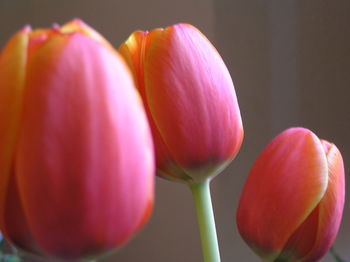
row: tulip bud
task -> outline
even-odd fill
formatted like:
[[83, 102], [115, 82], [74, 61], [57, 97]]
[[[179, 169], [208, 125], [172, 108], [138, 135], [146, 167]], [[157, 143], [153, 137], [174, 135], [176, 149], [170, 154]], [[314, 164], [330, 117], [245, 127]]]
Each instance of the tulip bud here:
[[73, 260], [96, 256], [116, 248], [123, 244], [146, 222], [152, 208], [154, 174], [153, 147], [145, 113], [128, 69], [123, 60], [99, 34], [79, 20], [75, 20], [59, 28], [31, 30], [28, 26], [15, 34], [2, 51], [0, 59], [0, 227], [7, 240], [20, 249], [36, 254], [67, 260]]
[[253, 250], [266, 261], [317, 261], [328, 252], [336, 237], [340, 224], [344, 205], [345, 189], [343, 160], [339, 151], [335, 145], [320, 139], [309, 130], [302, 128], [290, 128], [283, 132], [271, 141], [254, 163], [242, 192], [237, 213], [237, 226], [242, 237]]
[[241, 117], [233, 84], [229, 73], [221, 57], [205, 36], [192, 26], [187, 24], [177, 24], [163, 29], [155, 29], [150, 32], [136, 31], [121, 45], [119, 50], [129, 65], [133, 73], [147, 113], [151, 128], [155, 145], [158, 176], [188, 183], [197, 183], [214, 176], [228, 164], [237, 154], [243, 139], [243, 131]]

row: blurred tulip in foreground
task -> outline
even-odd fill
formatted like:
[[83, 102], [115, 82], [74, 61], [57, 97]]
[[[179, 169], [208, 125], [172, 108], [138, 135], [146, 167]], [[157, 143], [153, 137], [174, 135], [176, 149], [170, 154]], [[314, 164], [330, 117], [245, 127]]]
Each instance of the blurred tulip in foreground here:
[[243, 137], [243, 131], [241, 117], [233, 84], [229, 73], [221, 57], [205, 36], [192, 26], [187, 24], [177, 24], [163, 29], [156, 29], [149, 32], [136, 31], [121, 45], [119, 50], [129, 65], [134, 75], [148, 115], [155, 145], [158, 174], [163, 177], [188, 183], [197, 183], [214, 176], [228, 164], [236, 155], [240, 147]]
[[131, 76], [122, 59], [98, 33], [79, 20], [75, 20], [61, 27], [56, 26], [52, 29], [40, 29], [32, 31], [28, 26], [15, 34], [2, 51], [0, 59], [0, 227], [7, 240], [19, 248], [37, 254], [69, 260], [74, 260], [97, 255], [112, 250], [126, 242], [146, 221], [152, 208], [153, 198], [153, 152], [150, 133], [141, 102], [136, 93]]
[[337, 147], [333, 144], [319, 138], [309, 130], [302, 128], [290, 128], [278, 135], [262, 152], [252, 167], [241, 196], [237, 213], [237, 225], [241, 235], [251, 248], [266, 261], [317, 261], [325, 255], [335, 240], [340, 224], [343, 210], [345, 193], [344, 170], [342, 157]]

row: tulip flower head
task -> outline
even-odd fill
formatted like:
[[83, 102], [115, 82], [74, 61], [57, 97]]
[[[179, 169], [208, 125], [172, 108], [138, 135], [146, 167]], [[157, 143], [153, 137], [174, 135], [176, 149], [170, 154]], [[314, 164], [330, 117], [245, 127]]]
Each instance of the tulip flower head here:
[[31, 253], [47, 256], [53, 259], [75, 260], [96, 256], [115, 249], [126, 242], [147, 220], [152, 209], [154, 170], [152, 141], [145, 114], [128, 69], [123, 60], [107, 41], [95, 31], [79, 20], [75, 20], [61, 27], [32, 30], [28, 26], [16, 33], [3, 49], [0, 57], [0, 228], [6, 239], [18, 248]]
[[196, 183], [214, 176], [234, 158], [240, 147], [243, 137], [243, 130], [240, 112], [233, 84], [229, 73], [222, 59], [216, 50], [204, 35], [191, 25], [185, 24], [178, 24], [162, 29], [155, 29], [149, 32], [136, 31], [121, 45], [119, 49], [132, 71], [147, 112], [155, 145], [158, 175], [166, 178], [188, 183]]
[[237, 226], [242, 237], [254, 251], [266, 261], [317, 261], [328, 252], [336, 237], [340, 224], [344, 205], [345, 189], [343, 160], [339, 151], [335, 145], [319, 138], [309, 130], [302, 128], [290, 128], [283, 132], [271, 141], [258, 157], [251, 170], [242, 192], [237, 213]]

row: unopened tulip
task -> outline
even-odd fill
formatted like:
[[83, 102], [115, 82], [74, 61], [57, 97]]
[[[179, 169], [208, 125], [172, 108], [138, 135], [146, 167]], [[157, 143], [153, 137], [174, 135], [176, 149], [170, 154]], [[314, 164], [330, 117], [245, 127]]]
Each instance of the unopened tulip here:
[[131, 74], [122, 59], [98, 33], [78, 19], [61, 27], [56, 26], [52, 29], [40, 29], [32, 31], [28, 26], [16, 33], [1, 52], [0, 60], [0, 227], [7, 240], [20, 249], [36, 254], [67, 260], [74, 260], [96, 256], [116, 248], [125, 243], [146, 221], [152, 208], [153, 198], [153, 176], [154, 168], [151, 135], [141, 101], [136, 93]]
[[341, 221], [344, 203], [345, 188], [344, 183], [344, 168], [341, 154], [335, 145], [319, 138], [309, 130], [302, 128], [290, 128], [278, 135], [262, 152], [252, 167], [241, 196], [237, 213], [237, 225], [241, 235], [251, 248], [266, 261], [298, 261], [305, 262], [317, 261], [325, 255], [335, 240]]
[[178, 24], [162, 29], [156, 29], [149, 32], [136, 31], [122, 44], [119, 50], [131, 68], [148, 114], [155, 144], [158, 175], [163, 177], [189, 183], [197, 183], [214, 176], [234, 158], [240, 147], [243, 137], [243, 131], [241, 118], [234, 87], [229, 73], [222, 59], [216, 50], [204, 35], [191, 25], [185, 24]]

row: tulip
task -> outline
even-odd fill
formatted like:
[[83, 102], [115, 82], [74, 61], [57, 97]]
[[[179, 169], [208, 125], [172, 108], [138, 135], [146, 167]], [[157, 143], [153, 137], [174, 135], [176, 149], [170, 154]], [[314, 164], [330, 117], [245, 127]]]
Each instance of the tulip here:
[[159, 176], [188, 184], [191, 188], [196, 206], [203, 246], [204, 258], [206, 262], [219, 262], [220, 260], [209, 186], [210, 180], [229, 164], [236, 155], [241, 145], [243, 137], [243, 127], [234, 87], [229, 73], [221, 57], [205, 36], [197, 29], [187, 24], [178, 24], [162, 29], [155, 29], [150, 32], [136, 31], [120, 46], [119, 50], [132, 71], [138, 89], [141, 95], [149, 121], [155, 146], [157, 172]]
[[240, 234], [250, 247], [265, 261], [317, 261], [326, 254], [336, 237], [340, 225], [344, 204], [345, 189], [343, 160], [341, 154], [335, 145], [319, 138], [309, 130], [302, 128], [290, 128], [280, 134], [270, 142], [257, 159], [251, 170], [242, 192], [237, 213], [237, 224]]
[[241, 117], [233, 84], [229, 73], [219, 54], [204, 35], [191, 25], [185, 24], [178, 24], [162, 29], [155, 29], [150, 32], [136, 31], [121, 45], [119, 50], [131, 69], [144, 103], [152, 131], [155, 146], [158, 175], [166, 178], [188, 183], [198, 183], [216, 175], [234, 158], [240, 147], [243, 137], [243, 131]]
[[16, 33], [3, 49], [0, 58], [0, 228], [6, 239], [21, 250], [55, 259], [74, 260], [98, 256], [117, 248], [123, 244], [146, 223], [152, 209], [154, 173], [153, 146], [145, 112], [133, 83], [132, 76], [120, 56], [102, 36], [79, 20], [75, 20], [63, 26], [46, 29], [31, 30], [28, 26]]

